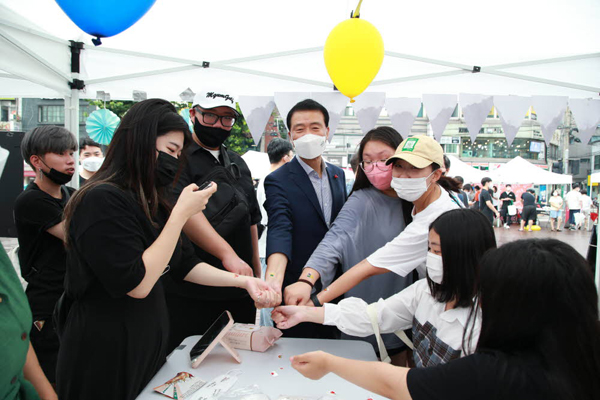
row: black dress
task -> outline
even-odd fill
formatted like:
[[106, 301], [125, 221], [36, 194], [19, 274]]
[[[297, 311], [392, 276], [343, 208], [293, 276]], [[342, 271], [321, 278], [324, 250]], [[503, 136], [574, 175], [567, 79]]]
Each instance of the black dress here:
[[[165, 211], [157, 228], [147, 218], [133, 194], [106, 184], [92, 189], [81, 201], [71, 221], [69, 235], [72, 244], [68, 251], [67, 274], [65, 282], [66, 291], [75, 301], [69, 313], [61, 341], [57, 370], [57, 386], [59, 399], [134, 399], [144, 388], [165, 361], [169, 326], [169, 320], [161, 277], [145, 299], [136, 299], [126, 295], [141, 282], [145, 274], [142, 255], [158, 236], [167, 216]], [[182, 237], [169, 264], [166, 274], [170, 274], [176, 279], [182, 279], [199, 262], [188, 240]]]

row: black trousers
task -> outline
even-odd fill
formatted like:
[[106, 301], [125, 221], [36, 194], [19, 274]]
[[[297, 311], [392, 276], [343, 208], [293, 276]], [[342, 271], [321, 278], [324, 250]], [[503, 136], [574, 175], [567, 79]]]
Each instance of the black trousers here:
[[166, 299], [169, 311], [170, 325], [170, 330], [167, 353], [169, 353], [182, 343], [184, 339], [190, 336], [197, 335], [202, 335], [210, 326], [224, 311], [228, 310], [232, 315], [234, 321], [240, 323], [245, 323], [254, 324], [256, 319], [256, 309], [253, 301], [249, 296], [241, 299], [218, 301], [209, 301], [178, 296], [171, 294], [167, 294]]

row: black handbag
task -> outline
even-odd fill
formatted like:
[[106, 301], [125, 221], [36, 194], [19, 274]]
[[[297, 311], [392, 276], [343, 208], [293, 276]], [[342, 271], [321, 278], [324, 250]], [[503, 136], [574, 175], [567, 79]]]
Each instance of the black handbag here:
[[[225, 165], [214, 166], [208, 174], [202, 179], [205, 181], [212, 181], [218, 184], [218, 190], [212, 195], [207, 204], [204, 214], [213, 227], [221, 237], [226, 237], [242, 225], [250, 220], [250, 212], [249, 203], [244, 191], [239, 187], [238, 180], [242, 177], [239, 168], [236, 164], [231, 163], [226, 151], [221, 151]], [[200, 185], [204, 182], [196, 182]]]

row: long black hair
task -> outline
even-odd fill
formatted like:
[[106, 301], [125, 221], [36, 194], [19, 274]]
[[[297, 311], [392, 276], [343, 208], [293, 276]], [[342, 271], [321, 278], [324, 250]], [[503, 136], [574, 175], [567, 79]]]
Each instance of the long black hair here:
[[486, 217], [479, 210], [463, 209], [455, 209], [443, 213], [432, 222], [429, 229], [435, 231], [440, 237], [440, 241], [443, 265], [443, 279], [441, 284], [434, 283], [428, 276], [428, 284], [434, 298], [439, 302], [444, 303], [454, 300], [456, 301], [455, 307], [471, 307], [478, 288], [479, 272], [479, 263], [484, 254], [488, 250], [496, 247], [496, 241], [494, 231]]
[[[155, 181], [156, 151], [156, 139], [172, 131], [181, 131], [184, 135], [184, 149], [191, 141], [191, 133], [188, 125], [170, 102], [160, 99], [148, 99], [134, 105], [125, 115], [121, 121], [111, 141], [104, 161], [101, 167], [86, 183], [83, 187], [74, 194], [65, 209], [65, 226], [68, 231], [71, 218], [77, 206], [85, 195], [96, 186], [103, 184], [111, 184], [123, 189], [133, 192], [148, 219], [153, 222], [160, 204], [168, 208], [169, 204], [164, 194], [156, 188]], [[180, 156], [180, 170], [185, 160]], [[69, 235], [67, 234], [67, 244]]]
[[482, 312], [482, 324], [477, 348], [478, 352], [493, 351], [504, 355], [507, 363], [516, 358], [538, 360], [545, 373], [549, 390], [561, 399], [597, 399], [600, 392], [600, 326], [598, 308], [598, 295], [589, 266], [584, 258], [568, 244], [554, 239], [529, 239], [509, 243], [487, 253], [481, 261], [479, 298]]

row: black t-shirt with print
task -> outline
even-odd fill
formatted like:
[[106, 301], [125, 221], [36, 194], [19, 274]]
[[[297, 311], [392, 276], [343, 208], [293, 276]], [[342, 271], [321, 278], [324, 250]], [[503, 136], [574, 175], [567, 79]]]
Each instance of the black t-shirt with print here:
[[46, 231], [62, 221], [64, 208], [74, 189], [61, 186], [62, 199], [57, 199], [41, 190], [37, 184], [32, 182], [27, 187], [17, 198], [14, 205], [14, 214], [19, 244], [19, 259], [22, 275], [29, 283], [26, 291], [32, 311], [34, 320], [45, 319], [51, 316], [56, 302], [63, 292], [66, 263], [66, 253], [63, 241]]
[[407, 377], [407, 384], [412, 400], [479, 400], [483, 399], [498, 400], [548, 400], [557, 398], [551, 394], [540, 364], [533, 360], [513, 359], [509, 360], [500, 353], [478, 353], [466, 357], [451, 361], [449, 363], [427, 368], [414, 368], [409, 371]]
[[[516, 197], [514, 193], [515, 192], [509, 192], [511, 193], [505, 191], [501, 194], [499, 198], [501, 201], [502, 206], [501, 206], [503, 210], [507, 211], [508, 210], [508, 206], [512, 204], [516, 201]], [[502, 200], [507, 198], [513, 201], [503, 201], [502, 203]]]

